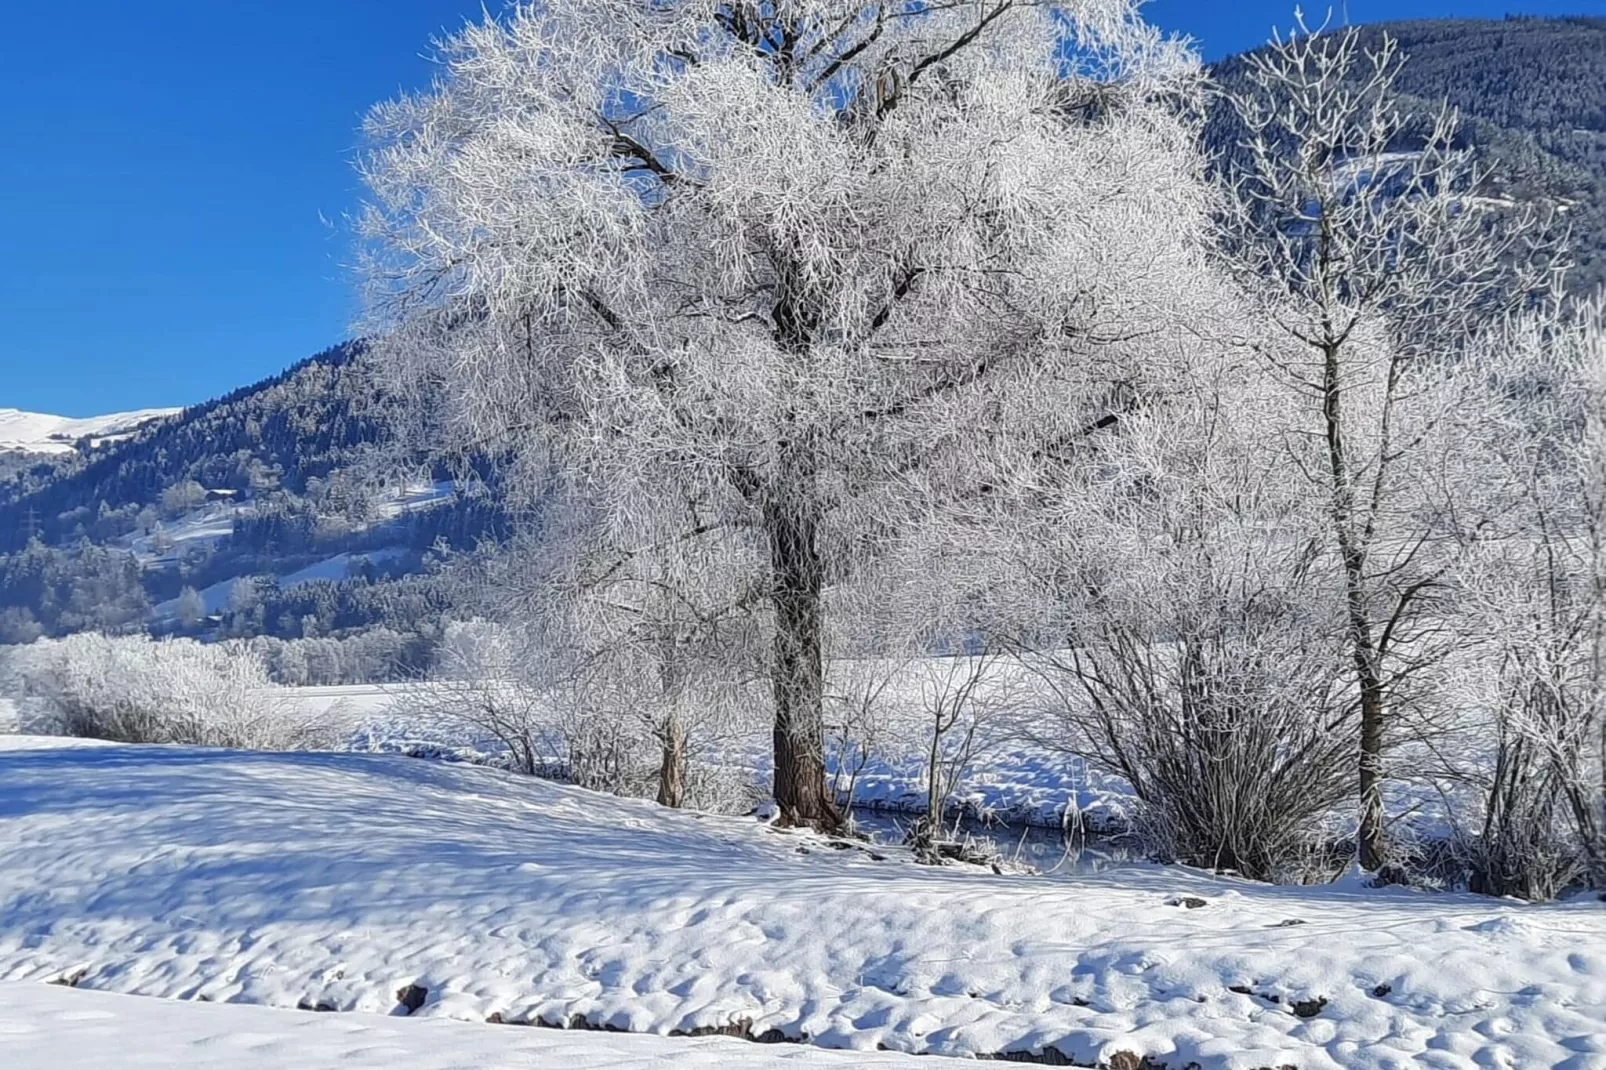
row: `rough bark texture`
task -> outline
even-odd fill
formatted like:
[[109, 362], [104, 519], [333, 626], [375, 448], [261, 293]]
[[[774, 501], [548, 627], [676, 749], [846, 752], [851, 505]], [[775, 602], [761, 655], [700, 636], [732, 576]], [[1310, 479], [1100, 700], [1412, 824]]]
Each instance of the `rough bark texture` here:
[[1358, 832], [1358, 859], [1363, 869], [1374, 871], [1381, 869], [1386, 861], [1387, 848], [1382, 791], [1384, 776], [1382, 755], [1385, 711], [1382, 684], [1377, 671], [1375, 651], [1357, 642], [1354, 655], [1360, 685], [1361, 715], [1360, 765], [1359, 770], [1360, 812]]
[[824, 762], [822, 627], [823, 570], [816, 542], [818, 521], [804, 494], [797, 494], [765, 507], [765, 521], [770, 543], [775, 620], [772, 677], [775, 717], [773, 732], [774, 762], [774, 795], [783, 825], [808, 825], [828, 832], [840, 829], [843, 820], [827, 787]]
[[[775, 711], [773, 732], [774, 792], [780, 823], [838, 832], [843, 820], [827, 785], [824, 763], [823, 682], [823, 598], [825, 571], [818, 541], [822, 508], [816, 494], [818, 460], [811, 432], [790, 419], [779, 438], [778, 464], [762, 516], [770, 547], [774, 637], [771, 674]], [[807, 362], [822, 319], [818, 295], [810, 293], [793, 249], [772, 250], [778, 295], [771, 312], [773, 339], [778, 347], [801, 365]]]
[[662, 751], [657, 802], [661, 805], [677, 808], [684, 806], [687, 775], [687, 734], [684, 722], [678, 714], [671, 714], [661, 730]]

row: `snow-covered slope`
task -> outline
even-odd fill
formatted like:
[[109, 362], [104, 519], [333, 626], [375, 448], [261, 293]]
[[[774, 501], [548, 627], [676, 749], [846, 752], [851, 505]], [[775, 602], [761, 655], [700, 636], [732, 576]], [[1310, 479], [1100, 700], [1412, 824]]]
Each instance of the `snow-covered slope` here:
[[27, 412], [9, 408], [0, 408], [0, 450], [36, 453], [71, 453], [80, 439], [88, 438], [95, 444], [116, 440], [134, 433], [151, 422], [170, 417], [183, 410], [174, 408], [150, 409], [79, 419]]
[[1164, 1066], [1225, 1070], [1293, 1064], [1304, 1070], [1381, 1070], [1386, 1067], [1606, 1067], [1606, 907], [1592, 898], [1550, 906], [1359, 887], [1276, 888], [1150, 865], [1079, 876], [1001, 876], [979, 869], [917, 867], [904, 853], [769, 829], [752, 820], [688, 814], [480, 768], [374, 756], [253, 754], [161, 747], [6, 748], [0, 736], [0, 982], [74, 978], [85, 988], [185, 998], [396, 1013], [399, 990], [415, 984], [429, 993], [416, 1016], [583, 1023], [634, 1032], [674, 1033], [734, 1024], [830, 1047], [959, 1055], [1055, 1049], [1080, 1065], [1134, 1065], [1141, 1054]]

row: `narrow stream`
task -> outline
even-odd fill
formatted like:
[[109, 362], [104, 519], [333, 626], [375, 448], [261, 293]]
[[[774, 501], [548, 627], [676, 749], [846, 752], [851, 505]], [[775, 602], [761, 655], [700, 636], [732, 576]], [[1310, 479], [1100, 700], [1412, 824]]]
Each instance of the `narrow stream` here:
[[[999, 822], [986, 822], [966, 817], [959, 820], [956, 833], [952, 838], [993, 845], [1003, 860], [1021, 863], [1042, 872], [1090, 874], [1142, 863], [1146, 859], [1130, 845], [1116, 840], [1091, 837], [1080, 843], [1067, 843], [1059, 829], [1025, 825], [1012, 826]], [[852, 817], [856, 830], [883, 844], [900, 844], [918, 815], [876, 809], [854, 807]]]

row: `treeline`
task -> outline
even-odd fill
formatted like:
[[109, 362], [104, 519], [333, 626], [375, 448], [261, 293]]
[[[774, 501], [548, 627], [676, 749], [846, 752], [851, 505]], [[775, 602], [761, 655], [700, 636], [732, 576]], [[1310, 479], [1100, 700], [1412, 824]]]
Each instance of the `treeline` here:
[[286, 686], [336, 686], [391, 682], [419, 678], [431, 667], [443, 634], [404, 633], [381, 627], [343, 638], [312, 638], [287, 640], [263, 635], [249, 640], [244, 647], [261, 658], [273, 683]]
[[360, 575], [344, 581], [313, 581], [282, 589], [268, 580], [244, 580], [236, 585], [214, 631], [227, 638], [269, 637], [291, 639], [339, 636], [377, 627], [411, 635], [436, 636], [453, 616], [457, 605], [451, 585], [440, 575], [415, 575], [390, 578]]
[[70, 548], [51, 548], [35, 540], [18, 553], [0, 556], [0, 644], [23, 644], [41, 636], [57, 636], [80, 631], [123, 632], [142, 629], [151, 607], [138, 564], [131, 554], [95, 545], [86, 540]]

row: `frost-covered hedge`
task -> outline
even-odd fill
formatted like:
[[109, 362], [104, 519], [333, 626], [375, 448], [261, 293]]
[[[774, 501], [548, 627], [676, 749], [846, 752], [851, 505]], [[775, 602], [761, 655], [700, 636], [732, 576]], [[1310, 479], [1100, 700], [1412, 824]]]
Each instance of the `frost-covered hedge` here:
[[88, 633], [8, 649], [1, 672], [9, 680], [7, 689], [17, 696], [24, 729], [131, 743], [169, 743], [274, 750], [305, 748], [317, 742], [313, 724], [271, 683], [263, 659], [241, 643], [203, 644], [188, 639], [153, 640], [145, 636], [114, 637]]

